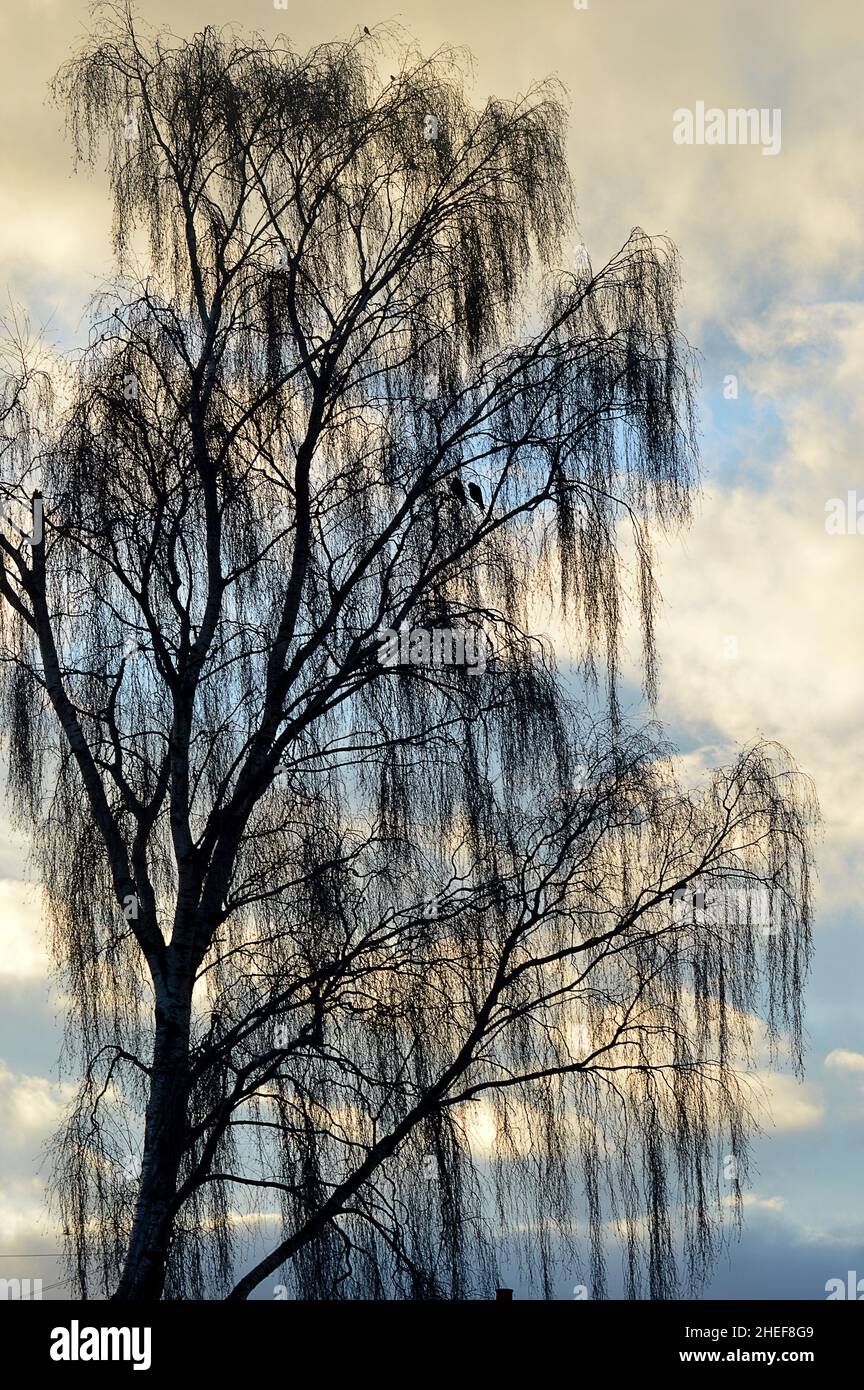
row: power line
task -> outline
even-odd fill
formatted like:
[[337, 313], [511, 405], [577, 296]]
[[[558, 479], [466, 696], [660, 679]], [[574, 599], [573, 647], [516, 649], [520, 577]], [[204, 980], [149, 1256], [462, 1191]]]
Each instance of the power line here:
[[41, 1301], [42, 1295], [59, 1287], [66, 1286], [69, 1281], [61, 1280], [39, 1289], [38, 1297], [35, 1293], [28, 1293], [26, 1297], [22, 1294], [21, 1299], [12, 1301]]

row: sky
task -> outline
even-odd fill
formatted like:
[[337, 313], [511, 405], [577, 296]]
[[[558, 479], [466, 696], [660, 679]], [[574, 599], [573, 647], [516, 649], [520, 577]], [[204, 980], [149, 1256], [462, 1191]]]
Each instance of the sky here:
[[[576, 0], [473, 0], [354, 0], [290, 0], [278, 8], [269, 0], [140, 0], [140, 14], [183, 33], [227, 21], [290, 37], [296, 48], [349, 35], [356, 26], [395, 22], [426, 52], [446, 42], [473, 53], [476, 97], [511, 97], [552, 73], [570, 93], [569, 155], [578, 197], [580, 234], [595, 267], [612, 255], [635, 225], [673, 239], [683, 260], [680, 325], [699, 353], [703, 491], [692, 527], [659, 547], [660, 717], [694, 772], [728, 760], [738, 746], [760, 736], [781, 741], [815, 782], [823, 811], [813, 972], [807, 996], [807, 1079], [766, 1075], [766, 1102], [743, 1232], [704, 1293], [717, 1298], [824, 1299], [826, 1282], [864, 1268], [864, 1213], [859, 1172], [864, 1124], [864, 924], [860, 903], [864, 833], [864, 672], [860, 591], [864, 568], [864, 535], [826, 529], [826, 507], [851, 493], [864, 500], [861, 454], [864, 323], [861, 258], [864, 19], [858, 0]], [[110, 215], [104, 174], [74, 173], [60, 115], [47, 101], [47, 83], [89, 21], [83, 0], [20, 0], [0, 13], [0, 286], [3, 302], [26, 306], [34, 326], [65, 347], [83, 340], [88, 299], [110, 273]], [[59, 1280], [39, 1149], [60, 1118], [66, 1095], [56, 1078], [63, 1001], [50, 989], [37, 892], [28, 883], [26, 847], [0, 817], [0, 1275], [42, 1276], [45, 1292]], [[675, 112], [705, 108], [774, 112], [776, 154], [757, 144], [677, 144]], [[580, 1280], [576, 1269], [556, 1290], [565, 1299]], [[633, 694], [629, 713], [645, 716]]]

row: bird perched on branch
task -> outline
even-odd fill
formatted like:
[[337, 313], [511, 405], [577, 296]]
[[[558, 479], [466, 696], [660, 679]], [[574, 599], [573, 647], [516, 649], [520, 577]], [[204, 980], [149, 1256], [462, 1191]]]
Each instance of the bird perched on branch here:
[[310, 993], [313, 1010], [313, 1017], [305, 1032], [306, 1041], [313, 1047], [322, 1047], [324, 1042], [324, 1030], [323, 1007], [319, 989], [312, 989]]
[[217, 1011], [213, 1011], [211, 1014], [210, 1024], [207, 1032], [200, 1044], [201, 1051], [208, 1049], [218, 1037], [221, 1027], [221, 1014]]
[[485, 510], [485, 505], [482, 491], [478, 484], [469, 481], [468, 488], [468, 492], [471, 498], [481, 510]]
[[460, 503], [465, 504], [467, 501], [467, 495], [464, 485], [458, 476], [451, 479], [449, 483], [449, 491]]

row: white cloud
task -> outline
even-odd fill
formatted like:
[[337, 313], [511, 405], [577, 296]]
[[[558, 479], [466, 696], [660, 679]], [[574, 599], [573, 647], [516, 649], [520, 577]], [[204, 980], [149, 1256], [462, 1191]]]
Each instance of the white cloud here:
[[[742, 1205], [753, 1210], [779, 1212], [783, 1210], [785, 1205], [785, 1199], [777, 1194], [769, 1197], [762, 1197], [753, 1192], [744, 1192], [742, 1196]], [[726, 1200], [731, 1204], [734, 1200], [731, 1194]]]
[[[73, 1094], [73, 1087], [53, 1082], [45, 1077], [15, 1073], [0, 1060], [0, 1151], [7, 1160], [14, 1152], [26, 1151], [29, 1158], [34, 1158], [43, 1143], [51, 1134], [59, 1122], [64, 1109]], [[8, 1171], [8, 1164], [4, 1161], [4, 1171]]]
[[826, 1056], [824, 1064], [826, 1068], [847, 1071], [860, 1072], [864, 1071], [864, 1054], [844, 1049], [834, 1049]]
[[0, 880], [0, 977], [9, 976], [19, 979], [45, 979], [49, 962], [41, 924], [41, 908], [39, 892], [20, 880], [4, 878]]
[[811, 1083], [800, 1082], [792, 1075], [762, 1071], [753, 1074], [752, 1080], [756, 1083], [751, 1094], [755, 1114], [759, 1123], [768, 1130], [783, 1131], [804, 1131], [821, 1127], [825, 1117], [825, 1108], [820, 1089]]
[[[807, 313], [777, 310], [740, 329], [740, 338], [753, 354], [753, 381], [772, 403], [771, 419], [748, 424], [748, 456], [736, 485], [724, 490], [709, 484], [702, 512], [686, 535], [665, 544], [660, 551], [663, 606], [657, 628], [661, 655], [660, 714], [667, 724], [711, 742], [712, 760], [759, 735], [780, 741], [815, 782], [825, 820], [825, 839], [819, 850], [823, 900], [839, 910], [857, 908], [859, 876], [864, 866], [864, 804], [859, 794], [859, 770], [864, 760], [864, 668], [860, 660], [861, 621], [849, 597], [859, 591], [864, 559], [864, 536], [828, 535], [825, 530], [825, 501], [855, 488], [860, 472], [858, 381], [864, 365], [864, 306], [815, 304]], [[729, 656], [726, 638], [735, 638], [737, 653]]]

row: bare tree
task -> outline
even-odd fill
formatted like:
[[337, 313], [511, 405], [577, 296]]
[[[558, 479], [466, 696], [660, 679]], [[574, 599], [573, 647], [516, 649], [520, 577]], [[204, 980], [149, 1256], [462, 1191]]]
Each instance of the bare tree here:
[[[800, 1062], [801, 988], [807, 965], [809, 792], [780, 749], [753, 746], [698, 795], [682, 789], [659, 731], [626, 727], [616, 699], [620, 615], [631, 601], [642, 622], [646, 693], [655, 689], [650, 532], [686, 522], [694, 483], [691, 357], [675, 326], [675, 252], [636, 231], [606, 267], [559, 268], [575, 235], [558, 91], [550, 84], [476, 111], [465, 95], [459, 53], [423, 57], [378, 33], [309, 52], [208, 29], [187, 41], [142, 33], [125, 10], [102, 6], [98, 30], [56, 79], [80, 156], [108, 151], [119, 274], [95, 305], [90, 343], [57, 380], [53, 412], [17, 374], [3, 431], [2, 494], [10, 522], [1, 534], [2, 659], [12, 801], [30, 829], [69, 1003], [68, 1062], [82, 1084], [56, 1148], [56, 1196], [80, 1296], [243, 1298], [276, 1269], [300, 1297], [463, 1297], [488, 1291], [506, 1247], [549, 1289], [557, 1251], [585, 1229], [594, 1297], [604, 1294], [604, 1223], [619, 1221], [631, 1292], [663, 1296], [703, 1273], [723, 1231], [720, 1155], [746, 1163], [749, 1102], [737, 1068], [760, 1024]], [[551, 643], [532, 634], [531, 603], [545, 591], [579, 644], [585, 700], [578, 704], [555, 668]], [[728, 889], [770, 887], [780, 926], [769, 935]], [[271, 1248], [238, 1280], [261, 1229]], [[690, 910], [694, 892], [712, 894], [713, 911]]]

